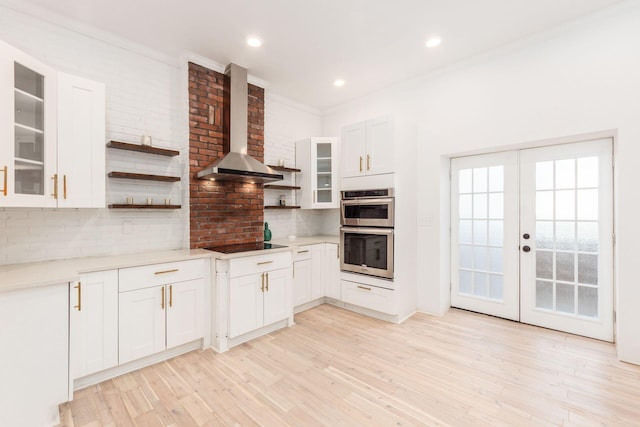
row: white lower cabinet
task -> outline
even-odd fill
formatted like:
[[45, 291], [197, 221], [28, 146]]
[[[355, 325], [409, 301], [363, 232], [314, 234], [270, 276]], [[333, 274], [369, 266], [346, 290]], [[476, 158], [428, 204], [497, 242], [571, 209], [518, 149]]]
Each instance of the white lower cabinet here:
[[229, 288], [229, 338], [234, 338], [257, 329], [288, 318], [291, 311], [290, 296], [286, 293], [290, 292], [290, 280], [291, 271], [289, 267], [283, 269], [273, 270], [230, 279]]
[[71, 305], [70, 318], [71, 342], [71, 362], [72, 378], [78, 378], [116, 366], [118, 362], [118, 274], [117, 270], [106, 271], [83, 274], [79, 282], [73, 284], [70, 296]]
[[203, 337], [204, 311], [204, 280], [200, 278], [187, 281], [122, 292], [119, 297], [120, 309], [119, 336], [119, 360], [121, 364], [147, 356]]
[[204, 333], [204, 260], [200, 259], [119, 269], [119, 363], [121, 364], [160, 352], [203, 337]]
[[69, 283], [9, 292], [0, 294], [0, 394], [0, 425], [16, 427], [50, 426], [59, 424], [59, 414], [58, 405], [68, 400], [69, 392]]
[[325, 256], [325, 243], [301, 246], [293, 250], [294, 268], [294, 306], [298, 306], [326, 296], [324, 288], [325, 280], [324, 262]]
[[385, 314], [396, 315], [398, 314], [397, 304], [394, 290], [382, 288], [365, 284], [342, 280], [342, 300], [343, 302], [377, 311]]
[[338, 244], [330, 243], [325, 243], [324, 264], [323, 270], [324, 274], [324, 292], [325, 296], [337, 300], [341, 300], [342, 298], [340, 270], [340, 253]]

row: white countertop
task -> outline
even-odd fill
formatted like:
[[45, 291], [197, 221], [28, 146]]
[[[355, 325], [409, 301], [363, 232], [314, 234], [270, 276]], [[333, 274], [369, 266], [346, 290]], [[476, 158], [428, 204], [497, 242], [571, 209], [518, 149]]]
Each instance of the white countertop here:
[[168, 262], [179, 261], [198, 258], [208, 258], [212, 256], [212, 252], [199, 249], [173, 250], [99, 257], [89, 257], [4, 265], [0, 265], [0, 293], [9, 291], [53, 285], [78, 280], [80, 275], [84, 273]]
[[146, 265], [168, 262], [172, 262], [200, 258], [232, 259], [241, 257], [289, 251], [303, 245], [326, 243], [339, 243], [339, 236], [333, 235], [317, 235], [313, 236], [296, 237], [293, 241], [287, 238], [281, 239], [274, 239], [270, 243], [287, 246], [283, 248], [226, 254], [200, 249], [192, 249], [174, 250], [96, 257], [88, 257], [4, 265], [0, 265], [0, 293], [17, 290], [54, 285], [79, 280], [80, 274], [85, 273]]

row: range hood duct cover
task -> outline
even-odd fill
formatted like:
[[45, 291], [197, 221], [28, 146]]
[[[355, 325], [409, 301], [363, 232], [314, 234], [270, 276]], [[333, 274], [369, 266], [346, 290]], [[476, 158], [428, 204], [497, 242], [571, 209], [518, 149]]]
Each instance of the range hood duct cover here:
[[247, 147], [248, 137], [247, 133], [248, 125], [248, 94], [247, 69], [232, 63], [226, 67], [225, 74], [230, 80], [230, 96], [229, 105], [230, 115], [229, 138], [229, 153], [197, 173], [197, 178], [202, 179], [264, 183], [284, 180], [283, 175], [276, 172], [256, 159], [247, 154]]

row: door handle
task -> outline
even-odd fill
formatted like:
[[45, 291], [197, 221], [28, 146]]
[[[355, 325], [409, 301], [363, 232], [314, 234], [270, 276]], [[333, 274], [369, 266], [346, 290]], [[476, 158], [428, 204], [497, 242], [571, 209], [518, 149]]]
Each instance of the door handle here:
[[531, 251], [531, 248], [528, 246], [523, 246], [522, 250], [525, 252], [527, 252], [527, 253]]
[[77, 289], [78, 304], [75, 306], [73, 307], [75, 308], [79, 311], [81, 311], [82, 300], [81, 289], [81, 282], [77, 282], [79, 283], [74, 287]]
[[4, 183], [2, 192], [4, 196], [7, 196], [8, 190], [8, 166], [5, 165], [2, 171], [4, 173], [3, 182]]
[[261, 291], [264, 292], [264, 279], [265, 273], [261, 273]]
[[170, 285], [169, 288], [169, 307], [172, 307], [172, 285]]
[[269, 272], [265, 273], [266, 277], [266, 285], [265, 289], [268, 293], [269, 289], [269, 273], [267, 273]]
[[362, 172], [363, 170], [363, 158], [361, 155], [359, 158], [360, 162], [359, 163], [359, 171]]
[[522, 236], [524, 240], [525, 238], [525, 240], [530, 238], [530, 234], [526, 233]]
[[64, 175], [63, 176], [63, 197], [66, 201], [67, 197], [67, 178], [66, 174]]
[[161, 307], [164, 311], [165, 307], [165, 288], [163, 285], [161, 288]]
[[371, 163], [371, 157], [368, 153], [367, 155], [367, 170], [370, 170], [371, 166], [370, 167]]

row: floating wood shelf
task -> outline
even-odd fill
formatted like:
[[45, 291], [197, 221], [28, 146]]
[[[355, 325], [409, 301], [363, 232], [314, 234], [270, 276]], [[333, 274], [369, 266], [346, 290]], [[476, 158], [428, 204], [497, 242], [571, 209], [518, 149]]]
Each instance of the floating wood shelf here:
[[270, 165], [266, 165], [269, 167], [273, 169], [273, 170], [287, 172], [301, 172], [301, 169], [291, 168], [286, 167], [282, 166]]
[[108, 173], [108, 177], [113, 178], [133, 179], [142, 180], [146, 180], [166, 182], [175, 182], [180, 181], [181, 177], [170, 176], [154, 175], [133, 173], [113, 171]]
[[291, 190], [298, 190], [302, 188], [299, 186], [294, 186], [278, 185], [266, 184], [268, 185], [264, 185], [264, 189], [272, 189]]
[[108, 207], [111, 209], [180, 209], [182, 205], [162, 205], [132, 204], [110, 204]]
[[287, 206], [273, 205], [275, 206], [267, 205], [269, 206], [264, 206], [264, 209], [299, 209], [302, 207], [298, 206]]
[[178, 151], [169, 149], [150, 146], [138, 144], [134, 144], [111, 140], [108, 144], [107, 142], [107, 147], [112, 148], [131, 151], [142, 152], [151, 154], [155, 154], [172, 157], [173, 156], [177, 156], [181, 153]]

